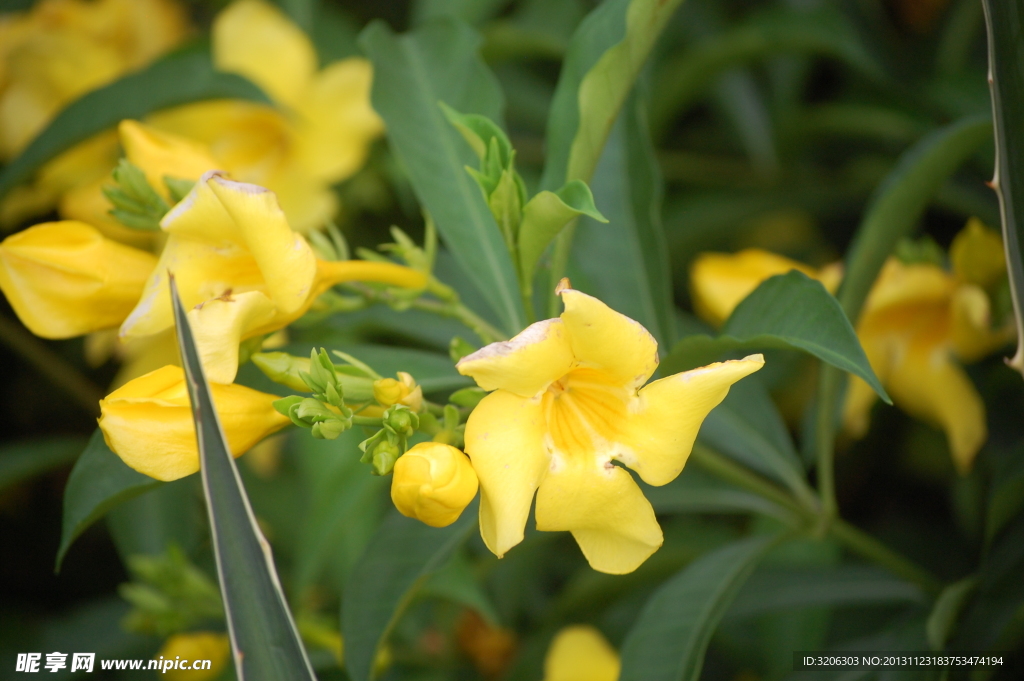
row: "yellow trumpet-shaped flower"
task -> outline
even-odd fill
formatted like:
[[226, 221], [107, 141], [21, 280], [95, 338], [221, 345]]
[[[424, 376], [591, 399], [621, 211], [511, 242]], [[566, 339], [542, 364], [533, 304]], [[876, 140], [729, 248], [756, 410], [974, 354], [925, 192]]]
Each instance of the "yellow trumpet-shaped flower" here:
[[36, 335], [47, 338], [68, 338], [119, 325], [135, 305], [157, 261], [150, 253], [117, 243], [104, 237], [93, 227], [77, 221], [62, 221], [38, 225], [8, 237], [0, 245], [0, 287], [23, 323]]
[[[169, 681], [210, 681], [219, 677], [227, 665], [230, 657], [230, 642], [227, 634], [211, 632], [193, 632], [173, 635], [167, 639], [157, 655], [169, 663], [167, 669], [161, 669], [162, 676]], [[210, 669], [191, 668], [192, 663], [203, 660], [210, 660]], [[190, 665], [186, 668], [181, 667], [186, 664]]]
[[738, 304], [757, 288], [760, 283], [773, 276], [797, 270], [812, 278], [817, 279], [832, 293], [837, 289], [842, 277], [842, 268], [838, 262], [818, 270], [803, 264], [764, 250], [751, 248], [735, 254], [713, 253], [704, 253], [695, 260], [690, 269], [690, 288], [695, 312], [704, 320], [716, 327], [724, 323]]
[[[127, 465], [141, 473], [163, 481], [175, 480], [198, 471], [200, 467], [192, 414], [183, 371], [180, 367], [167, 366], [128, 382], [100, 401], [101, 414], [99, 424], [107, 444]], [[290, 420], [276, 411], [271, 404], [279, 397], [234, 384], [226, 385], [210, 382], [210, 390], [233, 456], [239, 456], [265, 437], [289, 424]]]
[[621, 668], [620, 656], [596, 628], [588, 625], [575, 625], [564, 628], [557, 633], [548, 650], [544, 663], [544, 674], [543, 681], [617, 681]]
[[237, 0], [217, 16], [212, 31], [214, 60], [220, 70], [238, 73], [254, 81], [290, 115], [265, 105], [231, 100], [221, 100], [191, 104], [155, 114], [148, 119], [155, 127], [206, 143], [222, 169], [241, 180], [265, 186], [277, 193], [291, 224], [302, 233], [320, 226], [337, 211], [337, 200], [329, 186], [354, 174], [364, 164], [371, 143], [383, 133], [383, 123], [368, 102], [373, 69], [365, 59], [351, 58], [335, 62], [317, 72], [315, 50], [309, 38], [276, 7], [262, 0]]
[[560, 317], [535, 323], [510, 341], [494, 343], [462, 359], [456, 367], [492, 393], [484, 398], [469, 417], [465, 433], [466, 449], [479, 478], [481, 489], [480, 524], [483, 541], [499, 558], [521, 539], [535, 492], [537, 529], [571, 531], [594, 570], [611, 573], [631, 573], [662, 545], [662, 534], [652, 508], [631, 476], [614, 461], [632, 468], [647, 484], [665, 485], [681, 473], [703, 419], [727, 395], [730, 385], [764, 366], [761, 355], [716, 364], [660, 379], [644, 386], [658, 365], [656, 340], [639, 324], [590, 296], [568, 288], [560, 290], [565, 309]]
[[382, 407], [389, 407], [395, 404], [402, 404], [409, 407], [414, 411], [420, 411], [423, 402], [422, 387], [416, 384], [415, 380], [408, 372], [397, 372], [398, 379], [387, 378], [379, 379], [373, 383], [373, 396]]
[[320, 294], [337, 283], [352, 281], [378, 282], [414, 289], [426, 287], [427, 279], [423, 273], [394, 264], [363, 261], [319, 261], [303, 237], [292, 231], [273, 193], [259, 186], [231, 181], [217, 172], [206, 173], [189, 194], [161, 222], [162, 229], [169, 235], [156, 268], [148, 281], [138, 304], [121, 326], [121, 337], [130, 338], [153, 335], [173, 326], [167, 273], [173, 271], [183, 303], [190, 311], [199, 349], [211, 380], [227, 384], [233, 379], [237, 364], [239, 341], [279, 330], [306, 312]]
[[[953, 272], [929, 263], [905, 264], [894, 258], [886, 262], [869, 295], [857, 327], [858, 335], [873, 369], [898, 407], [911, 415], [944, 429], [957, 470], [966, 474], [987, 435], [984, 403], [958, 361], [974, 362], [1009, 342], [1013, 334], [1012, 326], [993, 329], [988, 291], [1006, 272], [999, 235], [983, 227], [979, 221], [972, 219], [953, 242], [950, 254]], [[850, 383], [844, 414], [844, 427], [857, 438], [868, 429], [870, 409], [874, 402], [873, 390], [856, 377]]]
[[433, 527], [444, 527], [454, 523], [476, 495], [478, 487], [477, 475], [464, 453], [452, 446], [434, 442], [425, 442], [416, 445], [398, 459], [394, 466], [391, 493], [394, 504], [403, 515], [417, 519]]

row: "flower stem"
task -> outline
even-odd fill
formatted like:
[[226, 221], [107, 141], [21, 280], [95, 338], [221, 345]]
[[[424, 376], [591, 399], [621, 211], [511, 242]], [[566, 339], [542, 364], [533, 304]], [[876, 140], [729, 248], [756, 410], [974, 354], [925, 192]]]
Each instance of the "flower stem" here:
[[484, 344], [489, 344], [506, 338], [502, 333], [459, 301], [449, 302], [439, 302], [423, 298], [413, 301], [412, 308], [430, 312], [445, 317], [456, 319], [472, 330]]
[[0, 315], [0, 341], [31, 364], [54, 385], [62, 389], [80, 406], [91, 415], [95, 415], [99, 412], [98, 403], [103, 397], [103, 391], [72, 365], [51, 350], [16, 323], [4, 316]]
[[894, 574], [917, 584], [930, 593], [938, 593], [942, 588], [942, 581], [904, 556], [890, 549], [878, 540], [843, 520], [837, 518], [830, 525], [830, 534], [842, 544], [852, 551], [879, 564]]
[[690, 458], [702, 468], [722, 479], [761, 496], [802, 517], [807, 517], [810, 511], [802, 506], [787, 492], [773, 483], [717, 452], [699, 443], [694, 443]]

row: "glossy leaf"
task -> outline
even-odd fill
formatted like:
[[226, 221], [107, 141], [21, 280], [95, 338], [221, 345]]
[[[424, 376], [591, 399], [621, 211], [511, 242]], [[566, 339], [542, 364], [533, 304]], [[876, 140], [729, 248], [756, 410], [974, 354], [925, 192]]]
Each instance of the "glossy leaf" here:
[[650, 597], [623, 643], [621, 681], [695, 681], [699, 679], [707, 646], [718, 624], [740, 589], [760, 561], [778, 540], [775, 536], [754, 536], [730, 544], [702, 556], [657, 589]]
[[171, 288], [179, 351], [182, 358], [197, 436], [204, 494], [206, 500], [212, 540], [236, 669], [239, 679], [258, 680], [315, 680], [314, 675], [278, 579], [270, 546], [258, 526], [218, 417], [185, 311], [172, 278]]
[[105, 443], [102, 432], [98, 428], [93, 434], [71, 472], [65, 487], [61, 538], [56, 558], [56, 569], [59, 570], [64, 557], [73, 542], [84, 530], [114, 507], [164, 483], [142, 474], [127, 466]]
[[72, 462], [82, 451], [85, 441], [78, 437], [53, 437], [16, 442], [0, 447], [0, 490]]
[[27, 147], [24, 151], [0, 172], [0, 198], [21, 182], [27, 181], [45, 163], [80, 142], [115, 125], [123, 119], [136, 119], [160, 109], [201, 100], [224, 98], [242, 99], [270, 103], [265, 94], [254, 84], [240, 76], [216, 71], [207, 50], [192, 48], [166, 56], [142, 70], [125, 76], [109, 85], [90, 92], [65, 107]]
[[360, 43], [374, 65], [373, 106], [386, 121], [390, 146], [403, 165], [420, 202], [431, 215], [445, 243], [510, 333], [521, 330], [523, 315], [514, 267], [500, 230], [475, 181], [466, 173], [466, 166], [476, 166], [471, 148], [441, 111], [439, 101], [462, 113], [479, 114], [499, 123], [502, 118], [503, 98], [497, 82], [478, 56], [480, 38], [474, 31], [450, 17], [429, 23], [408, 34], [399, 37], [381, 22], [374, 22], [361, 33]]
[[644, 100], [638, 93], [627, 101], [607, 143], [591, 182], [592, 189], [599, 198], [600, 207], [609, 220], [605, 224], [586, 217], [579, 220], [573, 251], [571, 274], [583, 274], [581, 281], [573, 280], [581, 289], [592, 293], [615, 309], [642, 323], [667, 351], [675, 337], [669, 255], [661, 220], [663, 184], [661, 174], [649, 137]]
[[1017, 330], [1017, 350], [1009, 364], [1024, 375], [1024, 214], [1024, 132], [1020, 128], [1019, 122], [1024, 114], [1024, 47], [1020, 40], [1024, 26], [1024, 10], [1018, 2], [1004, 2], [983, 0], [988, 38], [989, 78], [996, 143], [996, 165], [992, 184], [999, 198], [1004, 246], [1006, 250]]
[[595, 206], [592, 192], [583, 181], [575, 180], [565, 184], [562, 188], [555, 192], [545, 190], [538, 193], [524, 206], [518, 241], [521, 277], [527, 281], [532, 279], [536, 265], [545, 249], [567, 223], [579, 216], [585, 215], [599, 222], [607, 223], [608, 221]]
[[342, 633], [345, 643], [347, 671], [354, 681], [368, 681], [374, 677], [374, 663], [379, 651], [399, 619], [428, 579], [439, 571], [477, 528], [476, 504], [467, 508], [455, 523], [445, 528], [433, 528], [393, 512], [379, 529], [352, 572], [345, 589], [342, 610]]

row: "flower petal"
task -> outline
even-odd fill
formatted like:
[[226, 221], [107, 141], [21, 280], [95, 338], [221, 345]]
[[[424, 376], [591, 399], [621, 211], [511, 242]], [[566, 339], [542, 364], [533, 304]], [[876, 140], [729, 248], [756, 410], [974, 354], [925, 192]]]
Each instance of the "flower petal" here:
[[655, 381], [643, 388], [638, 395], [639, 408], [628, 417], [623, 442], [627, 449], [616, 457], [635, 471], [646, 483], [657, 486], [666, 484], [678, 476], [687, 460], [700, 427], [707, 414], [725, 398], [732, 384], [761, 368], [765, 364], [761, 354], [742, 359], [716, 363]]
[[238, 368], [240, 342], [252, 335], [252, 331], [268, 324], [275, 316], [275, 306], [267, 296], [257, 290], [234, 295], [230, 295], [210, 300], [189, 310], [188, 317], [207, 379], [212, 383], [229, 384], [233, 382]]
[[595, 627], [588, 625], [574, 625], [562, 629], [555, 637], [550, 646], [544, 661], [544, 674], [543, 681], [618, 681], [621, 665], [619, 655]]
[[313, 46], [308, 37], [277, 8], [261, 0], [237, 0], [214, 19], [212, 31], [214, 61], [219, 70], [238, 73], [250, 79], [262, 88], [277, 102], [293, 105], [308, 84], [317, 67], [317, 57]]
[[954, 291], [951, 303], [951, 341], [955, 353], [963, 362], [976, 362], [1010, 341], [1014, 335], [1014, 329], [1012, 325], [993, 330], [991, 326], [991, 304], [988, 296], [982, 288], [975, 284], [962, 284]]
[[461, 359], [456, 366], [461, 374], [472, 377], [483, 390], [502, 389], [523, 397], [532, 397], [563, 376], [574, 366], [574, 356], [567, 335], [565, 322], [557, 318], [534, 323], [509, 341], [493, 343]]
[[954, 239], [951, 245], [949, 254], [954, 274], [962, 281], [976, 284], [985, 289], [995, 285], [1001, 277], [1005, 276], [1006, 263], [1001, 236], [997, 231], [986, 228], [980, 220], [972, 217]]
[[596, 298], [572, 289], [564, 289], [561, 294], [565, 309], [561, 316], [577, 363], [599, 369], [615, 380], [632, 389], [639, 389], [654, 372], [658, 366], [657, 342], [641, 324], [615, 311]]
[[465, 434], [466, 451], [478, 476], [481, 491], [480, 522], [481, 535], [488, 548], [499, 557], [522, 540], [534, 493], [546, 473], [549, 460], [543, 444], [544, 424], [540, 400], [524, 398], [504, 390], [498, 390], [482, 399], [469, 418]]
[[165, 177], [190, 180], [198, 180], [204, 173], [218, 168], [218, 164], [204, 145], [185, 138], [164, 132], [132, 120], [124, 120], [119, 124], [118, 131], [127, 159], [143, 171], [151, 187], [165, 199], [169, 199], [169, 191], [164, 181]]
[[609, 462], [605, 463], [588, 458], [568, 457], [553, 464], [552, 469], [543, 479], [539, 488], [535, 513], [538, 529], [544, 531], [570, 530], [593, 569], [610, 574], [625, 574], [633, 571], [661, 546], [663, 537], [652, 507], [627, 471]]
[[868, 296], [862, 315], [862, 319], [867, 315], [885, 310], [895, 310], [909, 306], [916, 306], [924, 304], [945, 304], [950, 296], [955, 285], [953, 278], [938, 266], [925, 263], [905, 264], [895, 258], [889, 258], [883, 267]]

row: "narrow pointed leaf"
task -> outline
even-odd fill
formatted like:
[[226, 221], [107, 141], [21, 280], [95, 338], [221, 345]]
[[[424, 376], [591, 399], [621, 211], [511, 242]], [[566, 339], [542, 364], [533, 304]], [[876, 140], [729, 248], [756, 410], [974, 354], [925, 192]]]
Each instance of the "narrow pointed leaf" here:
[[703, 556], [683, 569], [653, 593], [623, 643], [621, 681], [695, 681], [699, 679], [707, 646], [718, 624], [735, 597], [760, 560], [779, 540], [775, 537], [755, 536], [732, 543]]
[[72, 470], [65, 487], [61, 538], [56, 558], [56, 569], [58, 570], [70, 546], [83, 531], [113, 508], [164, 483], [136, 471], [126, 465], [106, 444], [101, 431], [96, 429]]
[[531, 280], [537, 263], [546, 248], [564, 226], [578, 216], [585, 215], [605, 224], [609, 221], [596, 209], [592, 193], [585, 183], [579, 180], [572, 180], [556, 192], [544, 190], [538, 193], [524, 206], [519, 235], [519, 250], [521, 277], [527, 281]]
[[202, 478], [218, 572], [238, 678], [242, 681], [302, 680], [311, 681], [315, 678], [290, 612], [276, 572], [270, 547], [258, 526], [218, 417], [185, 311], [172, 278], [171, 287], [179, 350], [181, 355], [195, 423], [201, 466]]
[[0, 172], [0, 198], [17, 185], [29, 179], [44, 164], [81, 141], [114, 126], [123, 119], [141, 118], [156, 110], [196, 101], [221, 98], [242, 99], [269, 103], [269, 99], [258, 87], [241, 76], [216, 71], [207, 49], [189, 49], [166, 56], [142, 70], [128, 75], [106, 86], [88, 93], [65, 107], [29, 145], [24, 151]]
[[1004, 246], [1006, 253], [1016, 322], [1018, 343], [1016, 352], [1009, 364], [1024, 375], [1024, 249], [1024, 146], [1024, 133], [1020, 125], [1024, 111], [1024, 44], [1020, 41], [1024, 27], [1024, 7], [1018, 2], [983, 0], [988, 35], [989, 77], [996, 142], [996, 166], [992, 185], [999, 198]]
[[470, 505], [453, 525], [443, 528], [433, 528], [394, 512], [379, 529], [352, 572], [345, 588], [342, 609], [342, 633], [345, 644], [346, 669], [354, 681], [368, 681], [375, 678], [374, 664], [381, 649], [398, 620], [432, 575], [441, 570], [477, 527], [476, 505]]

